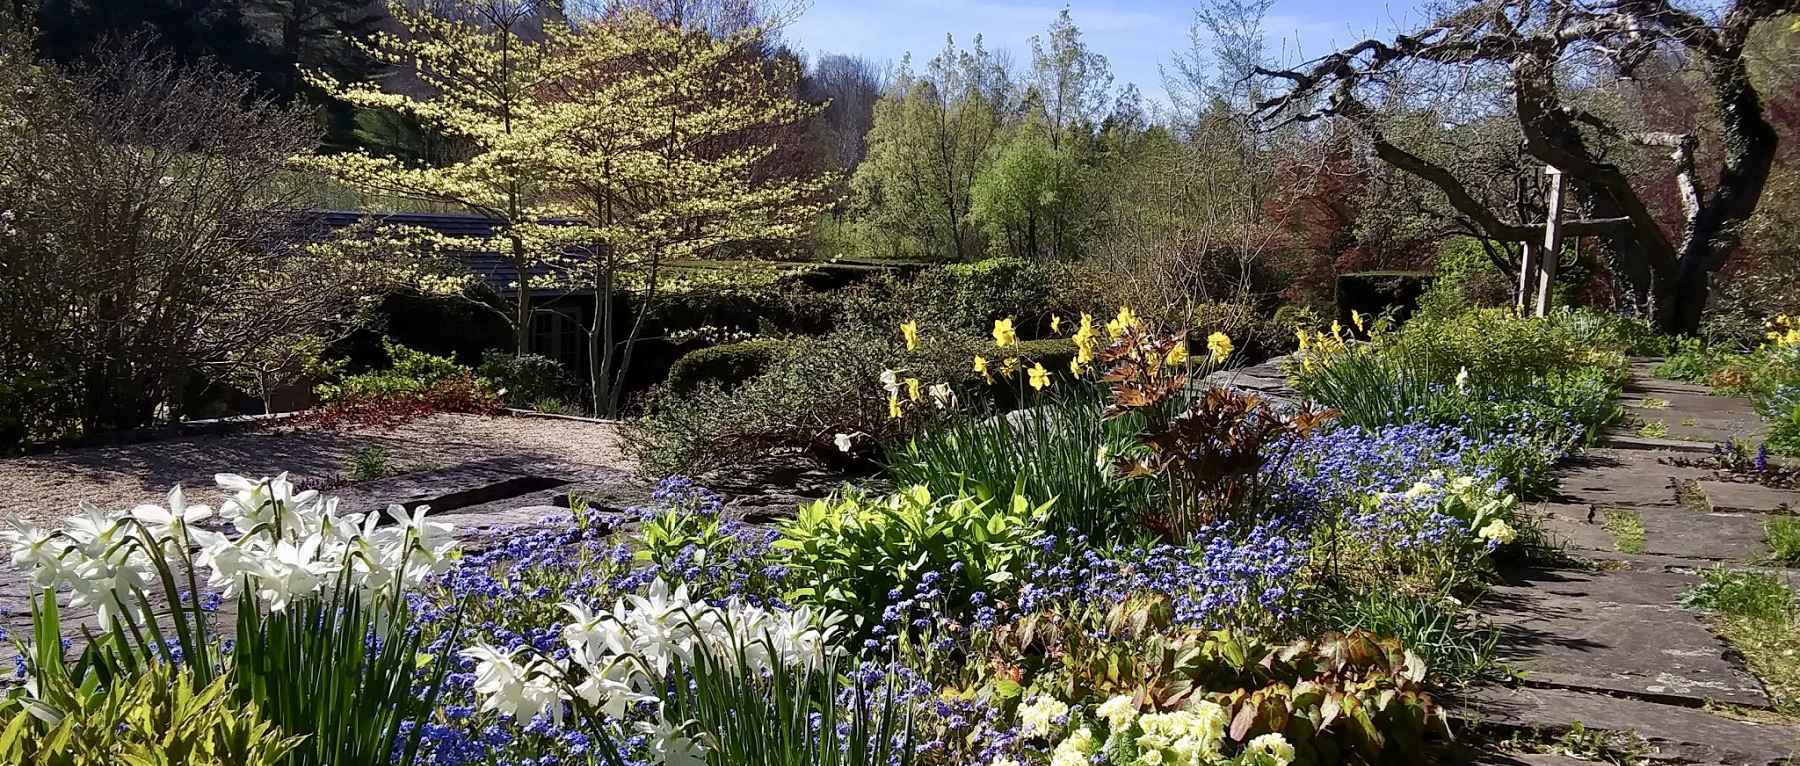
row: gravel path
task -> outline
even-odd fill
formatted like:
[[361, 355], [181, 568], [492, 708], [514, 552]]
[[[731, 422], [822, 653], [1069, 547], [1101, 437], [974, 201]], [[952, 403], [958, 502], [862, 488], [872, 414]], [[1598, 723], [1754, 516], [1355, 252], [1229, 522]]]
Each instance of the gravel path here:
[[215, 505], [219, 498], [211, 476], [223, 472], [259, 477], [287, 471], [300, 480], [333, 481], [342, 474], [350, 457], [362, 446], [383, 447], [394, 473], [436, 468], [470, 460], [509, 456], [628, 469], [631, 465], [621, 450], [618, 429], [615, 425], [542, 418], [441, 414], [394, 429], [338, 433], [326, 431], [251, 432], [220, 436], [204, 436], [115, 447], [98, 447], [0, 460], [0, 523], [18, 519], [46, 526], [76, 512], [78, 501], [87, 500], [108, 511], [162, 498], [174, 484], [181, 484], [190, 501]]

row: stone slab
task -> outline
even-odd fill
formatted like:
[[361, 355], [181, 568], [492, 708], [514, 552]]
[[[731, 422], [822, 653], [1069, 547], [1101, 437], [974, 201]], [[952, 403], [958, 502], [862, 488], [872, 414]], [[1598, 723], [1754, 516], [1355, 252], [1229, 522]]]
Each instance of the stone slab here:
[[[1766, 425], [1747, 398], [1716, 395], [1687, 384], [1640, 377], [1628, 386], [1620, 403], [1625, 412], [1638, 422], [1660, 422], [1667, 427], [1667, 438], [1680, 441], [1714, 443], [1729, 440], [1757, 440], [1766, 430]], [[1644, 407], [1645, 398], [1653, 398], [1667, 404], [1662, 407]]]
[[1800, 751], [1800, 726], [1760, 723], [1727, 718], [1704, 710], [1557, 688], [1485, 686], [1462, 691], [1445, 703], [1455, 719], [1512, 729], [1526, 729], [1553, 734], [1567, 731], [1572, 723], [1579, 722], [1591, 730], [1637, 733], [1652, 749], [1652, 761], [1700, 764], [1730, 764], [1734, 766], [1782, 766]]
[[1458, 753], [1449, 760], [1439, 761], [1443, 763], [1463, 763], [1472, 766], [1591, 766], [1600, 762], [1584, 760], [1564, 755], [1544, 753], [1524, 753], [1484, 752], [1475, 754]]
[[1714, 511], [1766, 514], [1789, 514], [1800, 513], [1800, 491], [1779, 489], [1748, 483], [1701, 480], [1698, 484]]
[[1596, 510], [1594, 505], [1582, 503], [1558, 503], [1546, 502], [1532, 505], [1527, 510], [1550, 536], [1551, 543], [1584, 552], [1615, 550], [1615, 538], [1601, 526], [1602, 515], [1596, 513], [1592, 522], [1588, 521], [1590, 511]]
[[1712, 395], [1712, 388], [1703, 385], [1653, 378], [1637, 378], [1623, 385], [1623, 392], [1627, 395], [1654, 395], [1660, 397], [1667, 394], [1686, 395]]
[[1600, 448], [1587, 450], [1567, 462], [1556, 492], [1548, 500], [1561, 503], [1586, 503], [1621, 506], [1675, 506], [1678, 502], [1678, 480], [1697, 480], [1712, 476], [1707, 469], [1666, 464], [1655, 452]]
[[1716, 443], [1645, 437], [1638, 435], [1629, 429], [1617, 427], [1602, 430], [1601, 443], [1607, 449], [1661, 451], [1700, 454], [1711, 454], [1715, 451]]
[[1640, 553], [1742, 563], [1760, 562], [1767, 554], [1762, 517], [1753, 514], [1707, 513], [1687, 509], [1650, 506], [1614, 509], [1590, 504], [1558, 504], [1547, 503], [1532, 507], [1548, 531], [1571, 547], [1592, 551], [1616, 551], [1615, 537], [1602, 526], [1609, 510], [1636, 513], [1644, 526], [1644, 549]]
[[1524, 673], [1528, 681], [1694, 705], [1715, 701], [1764, 708], [1771, 704], [1761, 684], [1738, 664], [1728, 646], [1711, 632], [1700, 615], [1677, 607], [1678, 596], [1696, 580], [1688, 574], [1639, 572], [1588, 572], [1573, 570], [1539, 570], [1515, 574], [1482, 598], [1482, 610], [1501, 632], [1500, 656]]

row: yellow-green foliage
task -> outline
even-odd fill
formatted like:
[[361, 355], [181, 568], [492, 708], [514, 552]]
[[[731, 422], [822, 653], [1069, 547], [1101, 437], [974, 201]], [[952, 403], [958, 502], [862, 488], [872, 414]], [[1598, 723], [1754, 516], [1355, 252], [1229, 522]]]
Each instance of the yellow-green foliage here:
[[63, 689], [64, 709], [56, 709], [34, 699], [22, 699], [0, 735], [0, 762], [34, 766], [274, 766], [301, 740], [284, 736], [252, 706], [233, 703], [228, 679], [222, 678], [196, 690], [189, 672], [156, 664], [130, 682], [102, 689], [93, 675], [79, 689]]
[[1583, 342], [1561, 314], [1537, 321], [1520, 321], [1510, 308], [1471, 309], [1450, 316], [1414, 319], [1387, 340], [1392, 344], [1390, 355], [1421, 365], [1425, 369], [1455, 374], [1464, 368], [1475, 381], [1486, 383], [1494, 381], [1527, 382], [1540, 379], [1551, 372], [1579, 366], [1594, 365], [1616, 370], [1623, 369], [1623, 356], [1614, 350], [1595, 348]]
[[[581, 19], [528, 32], [528, 16], [476, 3], [474, 16], [453, 18], [422, 10], [392, 9], [407, 35], [379, 33], [357, 42], [357, 48], [378, 62], [417, 72], [435, 92], [426, 99], [391, 93], [375, 82], [345, 85], [324, 74], [309, 74], [309, 82], [353, 106], [398, 112], [473, 148], [465, 160], [431, 167], [362, 152], [303, 158], [300, 163], [372, 192], [452, 203], [481, 213], [501, 223], [488, 249], [508, 254], [522, 271], [546, 261], [533, 283], [595, 290], [596, 316], [608, 318], [592, 330], [600, 344], [623, 352], [594, 355], [589, 388], [597, 410], [612, 412], [619, 406], [618, 389], [646, 314], [667, 282], [663, 270], [682, 259], [715, 257], [733, 244], [754, 243], [766, 250], [804, 237], [825, 203], [831, 178], [767, 171], [776, 128], [796, 124], [824, 108], [793, 99], [798, 73], [792, 61], [768, 59], [761, 29], [721, 36], [679, 27], [638, 11]], [[528, 288], [516, 284], [514, 323], [521, 349], [526, 345]], [[637, 315], [618, 322], [612, 301], [621, 290], [633, 290]]]

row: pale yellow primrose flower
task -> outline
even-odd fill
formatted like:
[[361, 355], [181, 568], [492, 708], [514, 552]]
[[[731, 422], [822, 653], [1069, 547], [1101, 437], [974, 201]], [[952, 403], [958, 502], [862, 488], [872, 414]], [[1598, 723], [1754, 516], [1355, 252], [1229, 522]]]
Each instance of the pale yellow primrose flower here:
[[[1131, 725], [1138, 715], [1139, 707], [1132, 695], [1117, 695], [1102, 703], [1096, 710], [1096, 714], [1108, 724], [1109, 729], [1115, 732], [1122, 731]], [[1101, 447], [1097, 455], [1097, 464], [1105, 462], [1105, 447]]]
[[1099, 750], [1099, 743], [1089, 728], [1083, 726], [1058, 745], [1051, 755], [1050, 766], [1089, 766], [1088, 757]]
[[1268, 733], [1252, 739], [1246, 746], [1244, 753], [1248, 755], [1265, 756], [1267, 761], [1271, 761], [1274, 766], [1287, 766], [1292, 763], [1296, 755], [1295, 748], [1279, 733]]
[[1485, 540], [1489, 540], [1502, 545], [1508, 544], [1514, 541], [1517, 535], [1516, 530], [1509, 525], [1502, 519], [1496, 519], [1478, 531], [1478, 538]]
[[1022, 735], [1029, 737], [1046, 737], [1053, 731], [1054, 721], [1067, 715], [1070, 706], [1050, 695], [1042, 695], [1032, 702], [1019, 708], [1019, 713]]

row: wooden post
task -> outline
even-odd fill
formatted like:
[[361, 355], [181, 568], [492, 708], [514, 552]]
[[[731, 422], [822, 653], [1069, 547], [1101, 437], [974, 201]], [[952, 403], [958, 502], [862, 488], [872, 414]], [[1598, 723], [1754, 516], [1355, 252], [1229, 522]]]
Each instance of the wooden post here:
[[1516, 309], [1520, 315], [1524, 315], [1531, 307], [1530, 302], [1536, 286], [1539, 261], [1536, 243], [1526, 239], [1522, 244], [1519, 279], [1516, 295]]
[[1536, 288], [1537, 300], [1535, 315], [1539, 317], [1547, 316], [1552, 300], [1551, 294], [1560, 255], [1561, 219], [1565, 176], [1560, 170], [1552, 166], [1546, 166], [1545, 171], [1550, 180], [1543, 250], [1539, 258], [1538, 268], [1540, 275]]

